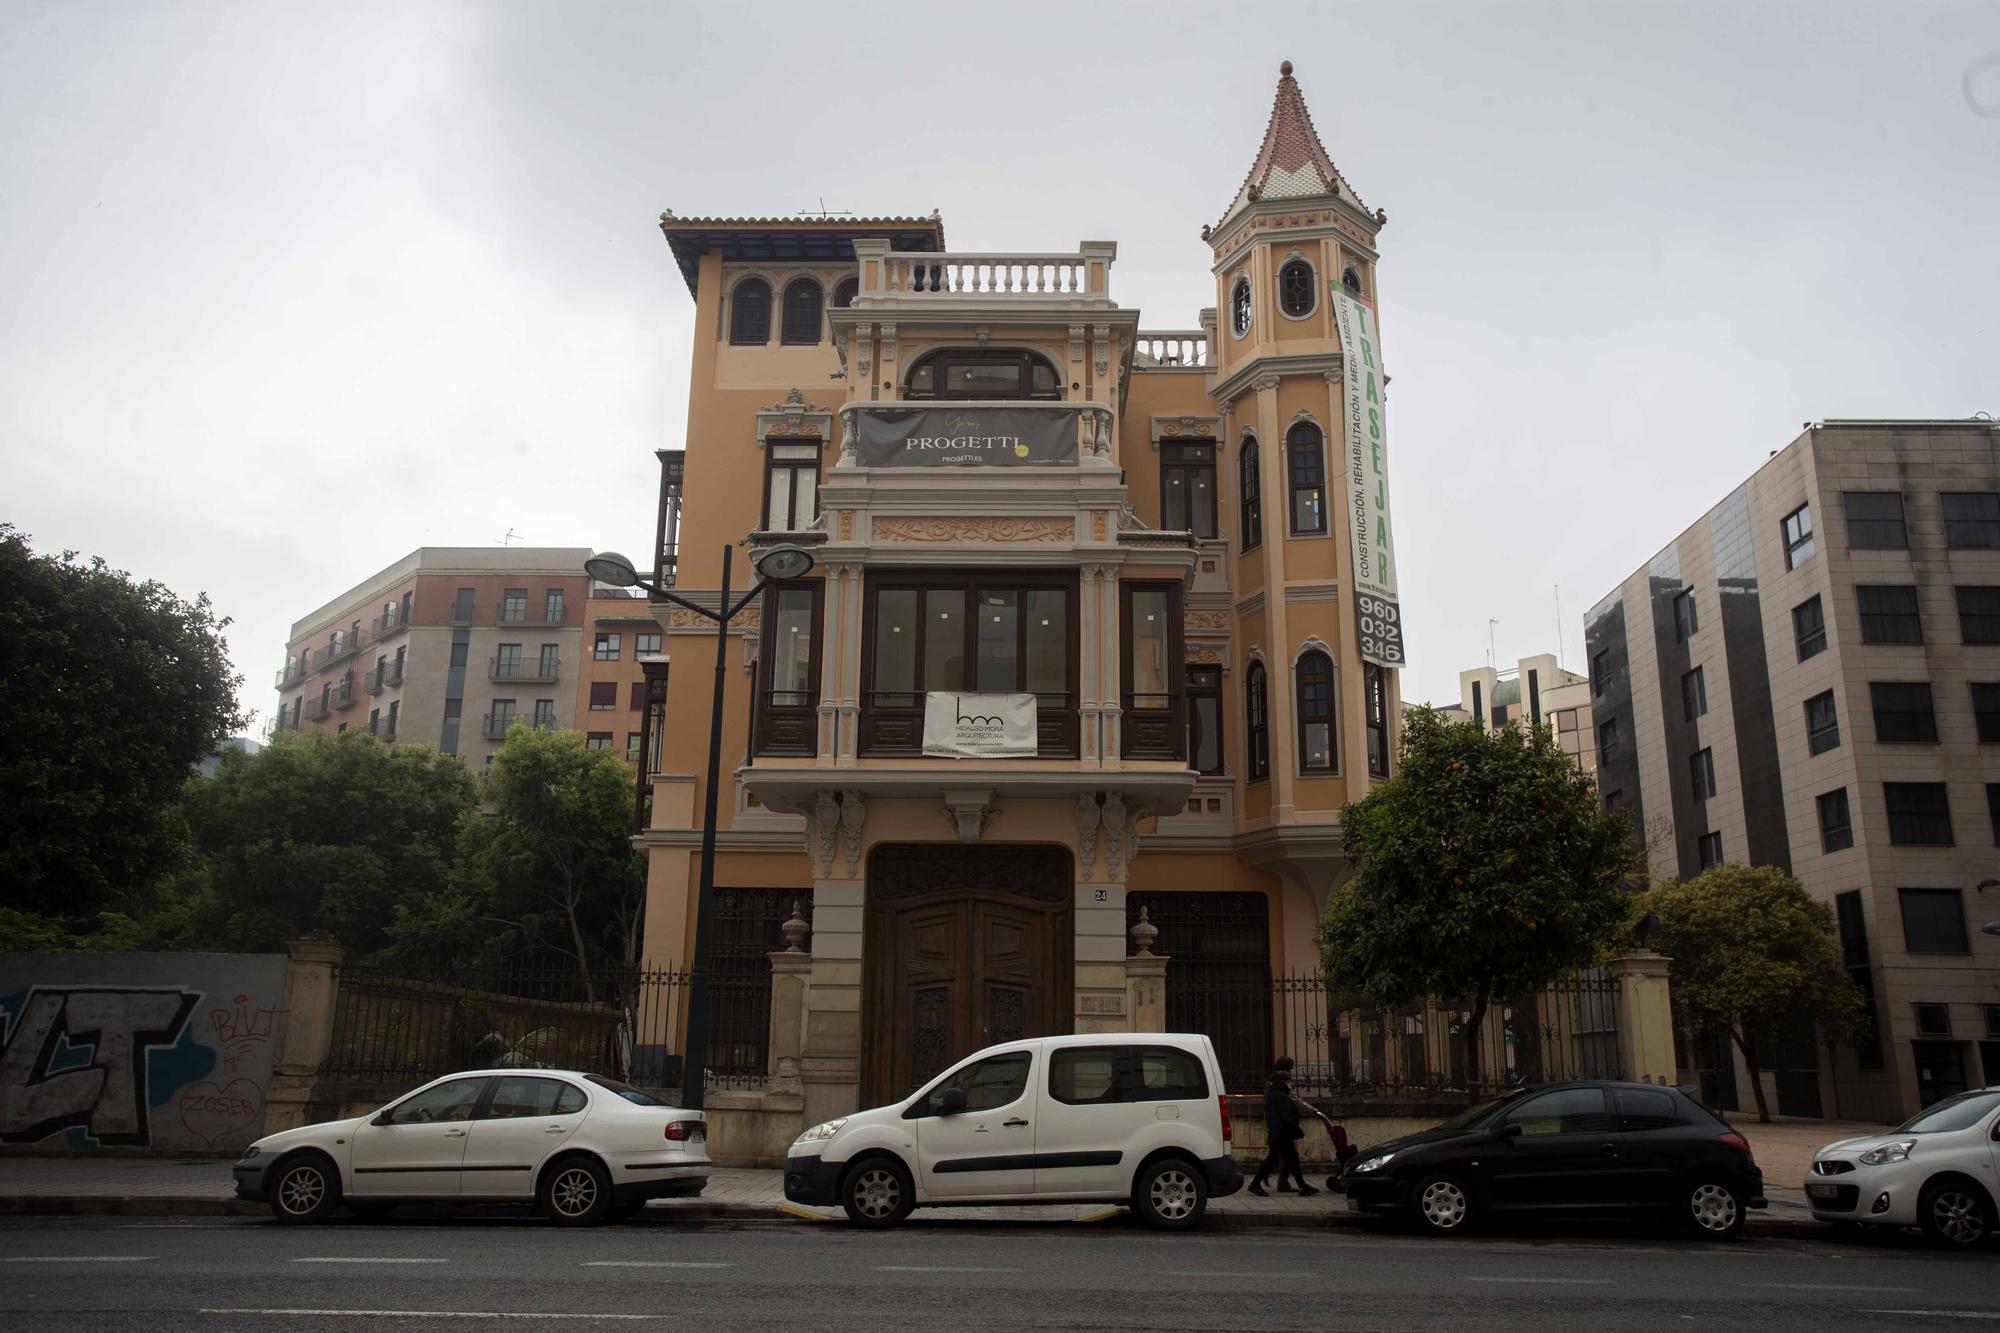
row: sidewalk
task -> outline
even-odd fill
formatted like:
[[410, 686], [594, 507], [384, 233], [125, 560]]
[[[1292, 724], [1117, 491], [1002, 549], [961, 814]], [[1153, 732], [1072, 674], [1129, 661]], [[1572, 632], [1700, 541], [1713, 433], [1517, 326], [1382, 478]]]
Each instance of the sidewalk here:
[[[215, 1159], [159, 1159], [135, 1157], [0, 1157], [0, 1215], [263, 1215], [264, 1206], [236, 1200], [229, 1162]], [[654, 1220], [741, 1224], [750, 1222], [804, 1224], [817, 1220], [846, 1224], [838, 1209], [806, 1209], [784, 1203], [781, 1171], [716, 1168], [699, 1199], [654, 1201], [646, 1215]], [[1344, 1197], [1324, 1192], [1310, 1199], [1278, 1194], [1262, 1199], [1241, 1191], [1210, 1203], [1211, 1224], [1233, 1227], [1360, 1225], [1366, 1220], [1348, 1211]], [[1097, 1220], [1116, 1212], [1102, 1205], [1044, 1205], [1040, 1206], [923, 1209], [916, 1216], [931, 1222], [973, 1220], [1060, 1224]], [[1803, 1228], [1815, 1229], [1800, 1189], [1768, 1188], [1771, 1207], [1750, 1215], [1746, 1229], [1753, 1234], [1791, 1235]]]

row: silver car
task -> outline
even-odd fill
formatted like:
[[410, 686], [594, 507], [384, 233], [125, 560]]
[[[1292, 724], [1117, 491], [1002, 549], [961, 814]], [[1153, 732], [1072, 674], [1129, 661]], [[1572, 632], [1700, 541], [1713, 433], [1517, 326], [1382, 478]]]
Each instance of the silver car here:
[[1878, 1226], [1920, 1226], [1934, 1242], [1961, 1248], [1982, 1244], [2000, 1228], [2000, 1104], [2000, 1084], [1950, 1097], [1929, 1107], [1893, 1131], [1831, 1143], [1818, 1150], [1803, 1186], [1814, 1216], [1822, 1221]]

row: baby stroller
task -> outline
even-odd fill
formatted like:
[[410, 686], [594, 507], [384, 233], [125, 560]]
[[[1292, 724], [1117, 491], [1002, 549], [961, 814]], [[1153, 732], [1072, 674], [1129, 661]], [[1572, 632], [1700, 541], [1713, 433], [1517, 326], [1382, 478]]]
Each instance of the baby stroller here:
[[1348, 1165], [1358, 1154], [1358, 1150], [1350, 1141], [1345, 1129], [1315, 1108], [1310, 1108], [1326, 1124], [1335, 1154], [1336, 1171], [1326, 1179], [1326, 1189], [1333, 1193], [1345, 1193], [1344, 1173]]

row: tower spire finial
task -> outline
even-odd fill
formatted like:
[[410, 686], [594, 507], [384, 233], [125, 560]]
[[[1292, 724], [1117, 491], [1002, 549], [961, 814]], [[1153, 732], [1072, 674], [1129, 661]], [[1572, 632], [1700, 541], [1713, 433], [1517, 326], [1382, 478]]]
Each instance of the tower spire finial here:
[[1367, 216], [1369, 211], [1338, 171], [1315, 130], [1290, 59], [1280, 62], [1280, 78], [1263, 140], [1236, 197], [1222, 219], [1224, 223], [1249, 204], [1268, 199], [1310, 199], [1334, 195]]
[[1281, 77], [1290, 77], [1293, 73], [1293, 63], [1288, 59], [1281, 61], [1280, 70]]

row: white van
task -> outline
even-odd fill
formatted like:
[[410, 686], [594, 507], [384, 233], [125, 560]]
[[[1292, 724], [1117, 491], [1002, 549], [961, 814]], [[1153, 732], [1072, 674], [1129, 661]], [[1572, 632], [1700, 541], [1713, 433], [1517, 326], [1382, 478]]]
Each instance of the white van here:
[[1209, 1200], [1240, 1189], [1243, 1177], [1230, 1151], [1230, 1116], [1213, 1044], [1205, 1034], [1106, 1033], [1030, 1039], [990, 1047], [962, 1060], [903, 1102], [814, 1125], [790, 1146], [785, 1175], [786, 1198], [796, 1203], [824, 1206], [839, 1203], [856, 1224], [881, 1228], [903, 1220], [914, 1207], [1080, 1202], [1127, 1202], [1148, 1224], [1169, 1230], [1194, 1227]]

